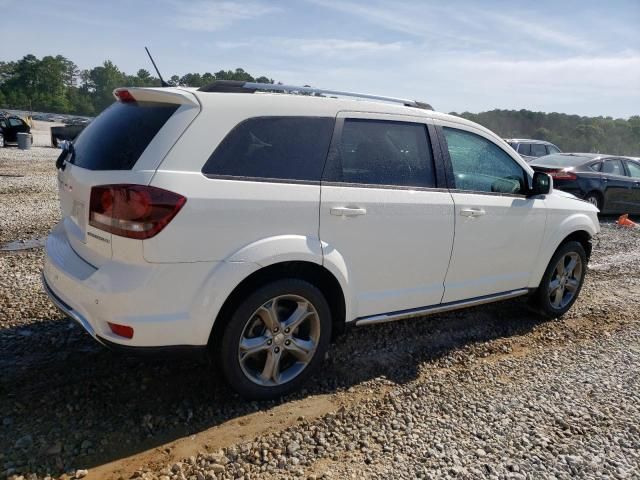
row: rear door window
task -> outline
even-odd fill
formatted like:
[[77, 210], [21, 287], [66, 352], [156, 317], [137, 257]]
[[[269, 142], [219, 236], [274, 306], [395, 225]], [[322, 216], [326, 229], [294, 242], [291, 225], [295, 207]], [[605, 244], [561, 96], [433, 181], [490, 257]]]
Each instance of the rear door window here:
[[518, 149], [518, 153], [522, 155], [531, 156], [531, 144], [527, 144], [521, 143], [523, 144], [520, 144]]
[[623, 168], [621, 160], [608, 160], [604, 162], [602, 169], [602, 173], [613, 175], [621, 176], [625, 176], [625, 172]]
[[77, 166], [91, 170], [130, 170], [159, 131], [180, 105], [175, 104], [142, 102], [116, 102], [102, 113], [85, 128], [74, 143], [74, 152], [69, 161]]
[[325, 177], [326, 181], [352, 184], [435, 188], [435, 178], [432, 153], [425, 124], [399, 121], [346, 118], [341, 133]]
[[537, 157], [543, 156], [547, 154], [547, 152], [544, 144], [531, 144], [531, 155]]
[[267, 179], [320, 182], [336, 119], [323, 117], [256, 117], [247, 120], [239, 124], [226, 136], [207, 161], [201, 171], [206, 175], [216, 177], [234, 177], [263, 180]]

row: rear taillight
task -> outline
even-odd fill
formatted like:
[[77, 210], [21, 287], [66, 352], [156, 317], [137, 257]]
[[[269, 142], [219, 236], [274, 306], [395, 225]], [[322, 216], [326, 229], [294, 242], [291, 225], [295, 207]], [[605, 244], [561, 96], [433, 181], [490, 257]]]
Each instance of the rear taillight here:
[[155, 187], [138, 185], [119, 184], [95, 186], [91, 188], [90, 203], [89, 224], [94, 227], [121, 236], [136, 239], [148, 239], [159, 233], [179, 211], [186, 202], [186, 198], [181, 195]]
[[565, 170], [557, 170], [553, 171], [547, 172], [551, 177], [557, 180], [575, 180], [578, 178], [577, 177], [573, 172]]

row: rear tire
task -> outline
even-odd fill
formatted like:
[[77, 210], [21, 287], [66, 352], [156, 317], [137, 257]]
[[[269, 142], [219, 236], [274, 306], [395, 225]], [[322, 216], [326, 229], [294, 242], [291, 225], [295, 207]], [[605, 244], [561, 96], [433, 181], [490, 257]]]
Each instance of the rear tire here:
[[300, 279], [290, 278], [275, 281], [257, 289], [242, 302], [228, 320], [220, 342], [216, 342], [222, 374], [229, 385], [246, 399], [264, 400], [278, 398], [297, 389], [320, 367], [330, 343], [332, 322], [330, 307], [320, 290], [310, 283]]
[[595, 206], [600, 210], [604, 209], [603, 208], [603, 200], [601, 195], [597, 192], [590, 192], [585, 196], [584, 200], [591, 204]]
[[539, 286], [532, 299], [534, 305], [542, 315], [551, 318], [556, 318], [562, 316], [570, 309], [577, 299], [583, 285], [587, 266], [587, 256], [581, 243], [574, 241], [570, 241], [560, 246], [551, 259]]

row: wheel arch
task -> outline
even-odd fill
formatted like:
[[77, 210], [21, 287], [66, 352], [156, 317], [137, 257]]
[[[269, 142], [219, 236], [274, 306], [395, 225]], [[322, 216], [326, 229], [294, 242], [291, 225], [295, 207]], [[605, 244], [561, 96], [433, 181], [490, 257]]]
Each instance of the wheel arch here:
[[233, 312], [247, 295], [264, 285], [282, 278], [295, 278], [307, 281], [320, 289], [330, 306], [332, 317], [332, 330], [335, 337], [345, 330], [346, 306], [344, 293], [339, 281], [327, 268], [314, 262], [296, 260], [273, 263], [256, 270], [241, 281], [226, 298], [215, 319], [208, 340], [209, 346], [214, 345], [222, 337], [222, 333]]
[[591, 238], [599, 231], [587, 223], [580, 223], [572, 222], [571, 228], [560, 230], [557, 235], [550, 238], [545, 242], [545, 247], [540, 251], [547, 253], [540, 256], [540, 261], [536, 266], [530, 280], [529, 287], [536, 290], [552, 257], [559, 248], [566, 243], [572, 241], [578, 241], [583, 247], [587, 256], [587, 262], [591, 255], [592, 249]]
[[585, 199], [592, 195], [598, 198], [599, 200], [599, 204], [598, 208], [601, 210], [604, 210], [604, 196], [603, 192], [597, 189], [593, 188], [589, 190], [588, 190], [586, 194], [584, 195], [584, 199]]

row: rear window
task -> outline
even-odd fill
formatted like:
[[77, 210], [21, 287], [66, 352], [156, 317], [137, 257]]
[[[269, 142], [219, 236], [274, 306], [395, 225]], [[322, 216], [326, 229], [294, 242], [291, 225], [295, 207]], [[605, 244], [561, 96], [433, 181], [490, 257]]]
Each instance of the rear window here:
[[267, 179], [320, 182], [322, 172], [328, 151], [335, 121], [333, 118], [316, 117], [257, 117], [248, 119], [235, 127], [219, 145], [204, 165], [202, 172], [209, 176], [236, 177], [255, 179]]
[[74, 154], [71, 159], [72, 163], [80, 167], [92, 170], [128, 170], [132, 168], [151, 141], [179, 106], [175, 104], [140, 102], [133, 102], [127, 103], [117, 102], [109, 107], [85, 128], [74, 143]]

